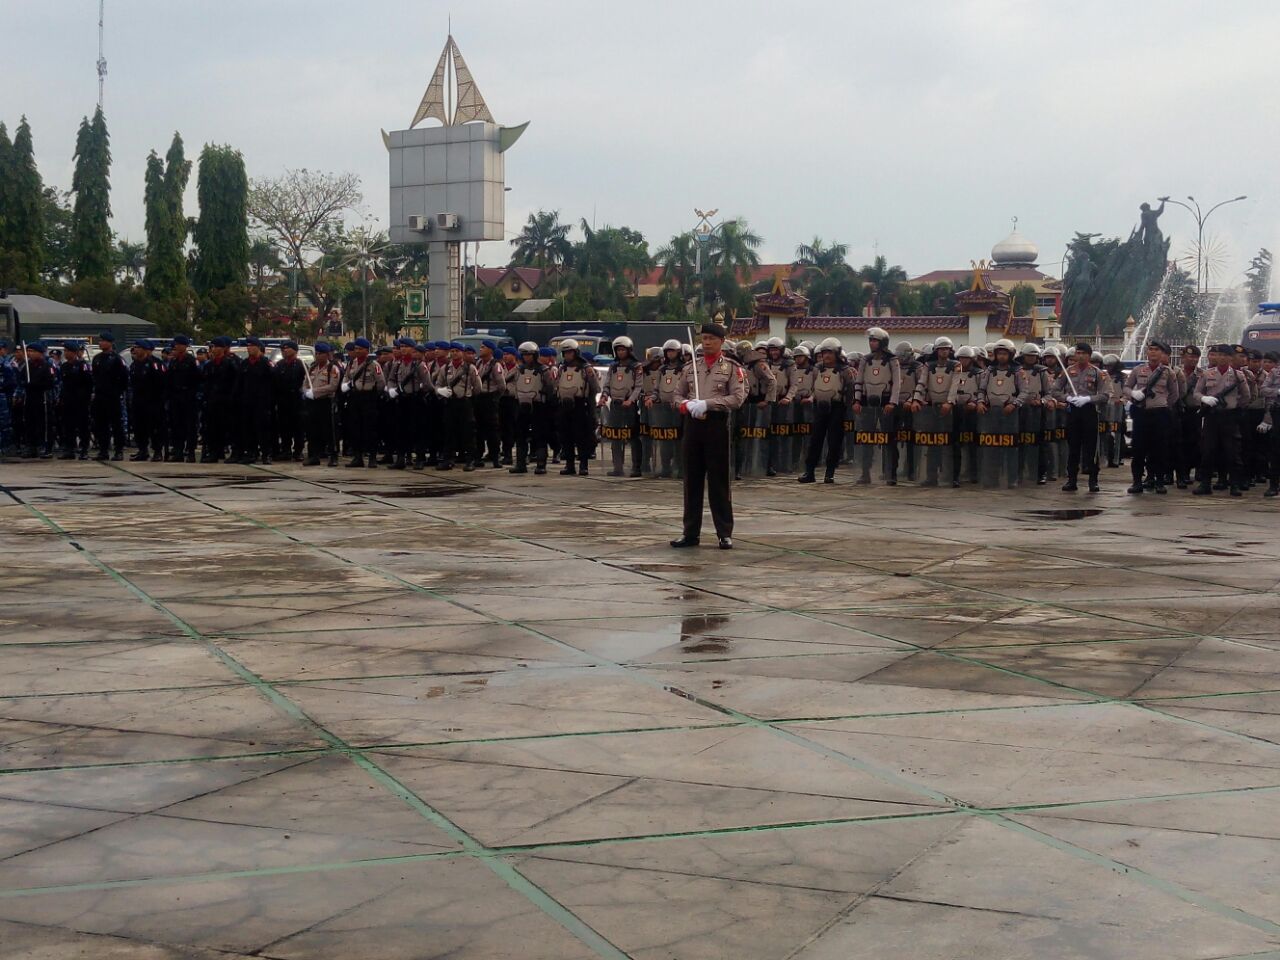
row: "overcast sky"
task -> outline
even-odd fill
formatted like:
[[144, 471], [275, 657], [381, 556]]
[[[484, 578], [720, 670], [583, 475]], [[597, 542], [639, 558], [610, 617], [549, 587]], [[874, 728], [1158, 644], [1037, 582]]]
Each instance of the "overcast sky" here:
[[[1127, 235], [1143, 199], [1191, 194], [1210, 203], [1244, 193], [1251, 199], [1216, 212], [1205, 231], [1224, 245], [1236, 277], [1259, 246], [1280, 247], [1280, 122], [1275, 109], [1280, 5], [1273, 0], [1071, 0], [919, 0], [816, 2], [549, 0], [530, 2], [414, 0], [107, 0], [105, 109], [112, 138], [115, 227], [122, 236], [143, 240], [142, 188], [145, 156], [180, 130], [193, 158], [204, 142], [228, 142], [243, 151], [251, 177], [295, 167], [356, 172], [364, 183], [365, 212], [386, 221], [388, 165], [378, 130], [406, 128], [440, 53], [452, 8], [454, 34], [498, 122], [532, 126], [507, 156], [509, 235], [534, 208], [558, 209], [564, 219], [633, 226], [657, 246], [694, 223], [694, 206], [744, 218], [764, 237], [763, 259], [784, 261], [814, 235], [846, 242], [856, 264], [879, 251], [914, 274], [986, 257], [1015, 217], [1053, 273], [1074, 230]], [[45, 181], [69, 186], [76, 124], [96, 104], [97, 0], [0, 0], [5, 40], [0, 116], [11, 128], [27, 113]], [[1194, 239], [1193, 220], [1172, 207], [1161, 222], [1179, 256]], [[482, 262], [506, 262], [505, 244], [484, 246]], [[193, 176], [187, 212], [196, 213]]]

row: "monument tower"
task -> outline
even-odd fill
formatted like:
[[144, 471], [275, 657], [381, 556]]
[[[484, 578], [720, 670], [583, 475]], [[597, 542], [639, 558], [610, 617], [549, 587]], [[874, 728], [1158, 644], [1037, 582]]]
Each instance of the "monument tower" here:
[[[435, 340], [453, 339], [461, 333], [463, 286], [460, 255], [462, 243], [504, 240], [505, 212], [504, 153], [529, 126], [502, 127], [496, 123], [453, 37], [449, 35], [429, 84], [408, 128], [383, 134], [390, 161], [390, 241], [401, 244], [426, 243], [430, 260], [427, 311], [428, 338]], [[420, 123], [435, 119], [441, 125], [417, 128]]]

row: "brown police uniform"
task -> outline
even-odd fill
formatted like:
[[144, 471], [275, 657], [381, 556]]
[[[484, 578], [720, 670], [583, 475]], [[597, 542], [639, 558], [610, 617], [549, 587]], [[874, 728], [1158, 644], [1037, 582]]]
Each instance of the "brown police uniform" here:
[[707, 403], [706, 416], [700, 419], [687, 416], [683, 418], [684, 490], [683, 534], [686, 539], [696, 542], [700, 537], [703, 512], [704, 485], [718, 538], [730, 538], [734, 529], [729, 476], [730, 420], [732, 413], [741, 407], [747, 396], [745, 371], [736, 361], [722, 353], [709, 363], [706, 357], [698, 356], [683, 368], [676, 394], [677, 404], [700, 397]]

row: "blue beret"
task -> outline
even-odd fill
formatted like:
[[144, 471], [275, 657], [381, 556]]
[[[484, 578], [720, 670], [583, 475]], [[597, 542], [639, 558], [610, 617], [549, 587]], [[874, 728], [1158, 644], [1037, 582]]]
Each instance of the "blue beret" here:
[[381, 356], [392, 353], [392, 348], [388, 346], [383, 345], [376, 348], [375, 352], [377, 356]]
[[461, 342], [455, 341], [451, 341], [448, 345], [448, 350], [457, 350], [461, 351], [464, 350], [464, 346]]
[[261, 339], [255, 336], [246, 337], [246, 345], [252, 345], [260, 348], [264, 347]]
[[584, 360], [589, 362], [595, 359], [595, 353], [591, 351], [582, 350], [580, 353], [580, 357]]
[[11, 349], [13, 345], [11, 341], [7, 338], [0, 338], [0, 348]]
[[372, 345], [368, 339], [364, 337], [358, 337], [348, 346], [353, 349], [358, 348], [370, 349]]
[[72, 339], [64, 342], [64, 349], [71, 351], [80, 351], [84, 350], [84, 343], [79, 340]]
[[221, 335], [214, 338], [210, 341], [210, 345], [218, 347], [227, 348], [231, 347], [231, 338], [225, 335]]
[[558, 354], [554, 347], [547, 346], [539, 348], [538, 353], [540, 357], [554, 357]]
[[322, 353], [330, 353], [332, 349], [330, 343], [323, 341], [318, 341], [314, 346], [314, 350], [317, 354]]
[[153, 342], [146, 338], [140, 338], [135, 340], [133, 346], [146, 350], [154, 350], [155, 346]]
[[472, 353], [476, 353], [477, 349], [474, 344], [468, 343], [463, 343], [461, 349], [462, 347], [463, 352]]
[[511, 345], [504, 345], [500, 351], [504, 355], [518, 356], [518, 352], [517, 348]]
[[40, 340], [35, 340], [26, 344], [26, 348], [44, 354], [47, 348], [46, 344]]
[[298, 349], [298, 343], [293, 340], [284, 340], [280, 345], [282, 349], [288, 348], [296, 350]]
[[109, 331], [104, 331], [98, 335], [98, 340], [108, 342], [115, 343], [115, 336]]
[[496, 342], [490, 339], [485, 339], [481, 341], [481, 346], [485, 347], [493, 351], [497, 351], [497, 346]]
[[172, 338], [172, 345], [191, 345], [191, 339], [187, 336], [179, 333]]

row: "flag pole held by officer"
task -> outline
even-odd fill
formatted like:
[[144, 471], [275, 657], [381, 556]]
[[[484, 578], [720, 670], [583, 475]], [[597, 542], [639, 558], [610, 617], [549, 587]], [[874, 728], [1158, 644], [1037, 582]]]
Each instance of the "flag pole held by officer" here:
[[680, 548], [698, 546], [703, 518], [704, 486], [721, 550], [732, 548], [733, 519], [730, 486], [730, 421], [732, 412], [741, 407], [746, 397], [746, 379], [742, 366], [722, 353], [727, 331], [722, 324], [712, 321], [701, 326], [702, 354], [684, 367], [676, 395], [677, 404], [684, 419], [683, 532], [681, 537], [670, 542], [672, 547]]

